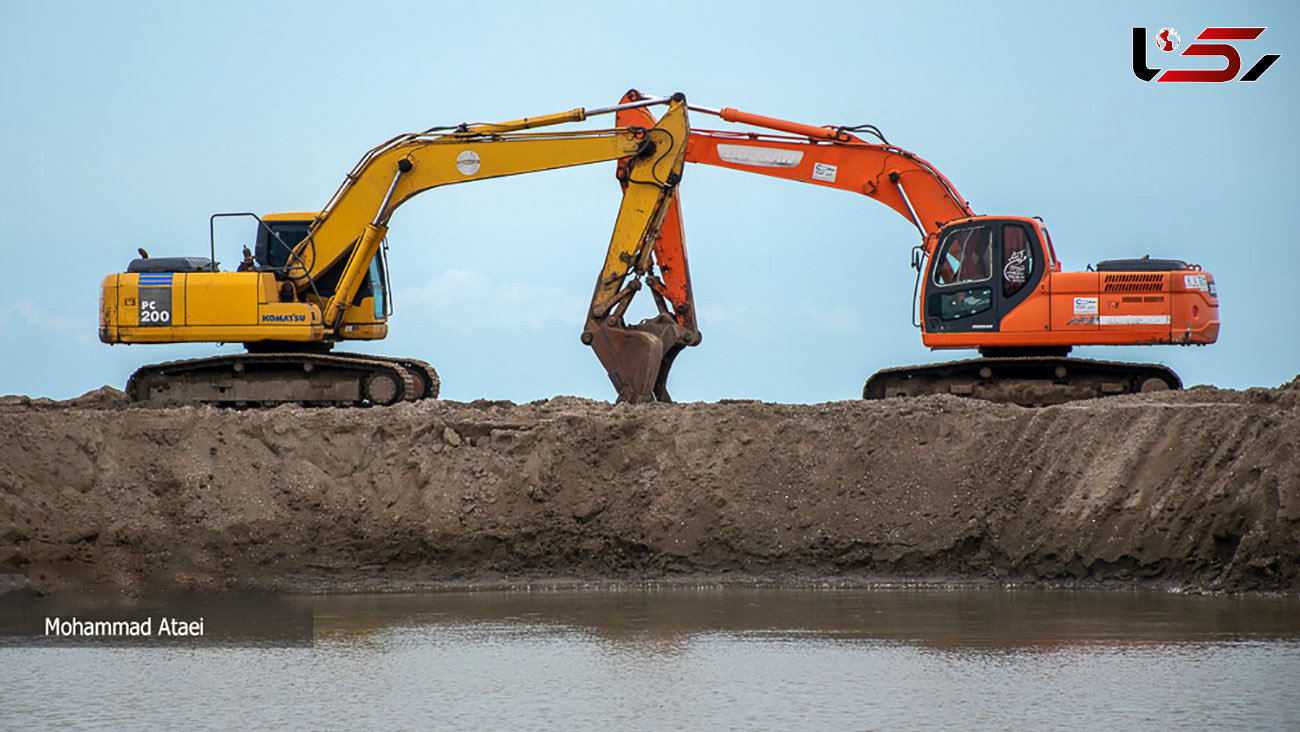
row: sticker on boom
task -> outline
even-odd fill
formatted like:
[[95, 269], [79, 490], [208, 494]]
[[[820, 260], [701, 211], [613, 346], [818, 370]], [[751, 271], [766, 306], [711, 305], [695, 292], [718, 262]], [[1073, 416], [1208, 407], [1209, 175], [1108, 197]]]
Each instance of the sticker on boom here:
[[742, 145], [720, 144], [716, 146], [718, 155], [721, 160], [728, 163], [766, 167], [789, 168], [796, 167], [802, 161], [803, 155], [801, 151], [776, 148], [752, 147]]
[[458, 155], [456, 161], [457, 170], [464, 175], [469, 176], [473, 175], [478, 172], [481, 166], [481, 160], [478, 154], [472, 150], [465, 150]]
[[812, 177], [815, 180], [831, 183], [836, 182], [837, 172], [837, 166], [821, 163], [815, 163], [813, 168]]

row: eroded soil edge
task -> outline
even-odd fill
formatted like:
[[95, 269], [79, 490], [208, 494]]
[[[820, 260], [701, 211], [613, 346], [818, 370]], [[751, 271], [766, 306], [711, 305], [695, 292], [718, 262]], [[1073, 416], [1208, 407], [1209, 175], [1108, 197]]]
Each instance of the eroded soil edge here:
[[1292, 385], [1239, 392], [1202, 387], [1161, 395], [1115, 397], [1040, 410], [946, 397], [797, 406], [747, 402], [626, 407], [566, 397], [531, 404], [438, 402], [376, 409], [154, 410], [128, 407], [108, 388], [69, 402], [0, 398], [0, 585], [43, 590], [89, 585], [119, 588], [348, 590], [550, 581], [728, 580], [863, 583], [924, 581], [1075, 582], [1217, 590], [1300, 590], [1300, 386]]

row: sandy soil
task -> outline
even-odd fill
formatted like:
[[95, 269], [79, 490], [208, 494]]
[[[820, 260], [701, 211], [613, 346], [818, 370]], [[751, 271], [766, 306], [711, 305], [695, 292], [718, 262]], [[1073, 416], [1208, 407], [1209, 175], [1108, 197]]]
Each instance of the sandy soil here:
[[374, 409], [156, 410], [127, 406], [120, 393], [108, 387], [66, 402], [0, 396], [0, 588], [45, 590], [88, 585], [122, 588], [348, 590], [536, 582], [657, 581], [815, 582], [852, 585], [907, 582], [1020, 582], [1157, 586], [1199, 590], [1300, 590], [1300, 384], [1233, 392], [1203, 387], [1156, 395], [1124, 396], [1035, 410], [946, 396], [801, 405], [732, 402], [628, 407], [564, 397], [529, 404], [432, 402]]

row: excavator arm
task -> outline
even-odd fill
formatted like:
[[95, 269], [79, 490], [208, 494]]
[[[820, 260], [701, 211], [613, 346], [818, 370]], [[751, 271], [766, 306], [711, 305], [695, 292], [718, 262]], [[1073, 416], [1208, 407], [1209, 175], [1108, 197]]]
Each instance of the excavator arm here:
[[[636, 177], [638, 158], [630, 156], [619, 161], [618, 178], [628, 196], [644, 196], [661, 187], [662, 209], [638, 219], [652, 223], [644, 238], [616, 234], [615, 241], [640, 243], [640, 250], [611, 247], [595, 293], [583, 337], [609, 371], [621, 401], [670, 401], [665, 382], [673, 361], [682, 348], [700, 343], [678, 196], [670, 191], [676, 180], [661, 176], [644, 181]], [[790, 134], [689, 130], [689, 141], [684, 150], [684, 162], [704, 163], [860, 193], [887, 205], [915, 224], [931, 249], [937, 232], [946, 222], [974, 215], [951, 183], [928, 162], [885, 141], [870, 143], [839, 127], [815, 127], [739, 111], [689, 106], [727, 120]], [[620, 100], [616, 125], [631, 128], [662, 127], [669, 119], [657, 120], [644, 104], [650, 99], [633, 89]], [[659, 312], [655, 317], [629, 327], [623, 322], [623, 315], [642, 282], [649, 286]], [[674, 171], [679, 176], [683, 161], [675, 161]], [[629, 274], [636, 275], [629, 284], [623, 284]], [[875, 127], [863, 126], [878, 135]]]
[[[621, 402], [671, 401], [665, 385], [673, 360], [684, 347], [700, 343], [693, 310], [689, 307], [690, 291], [680, 218], [676, 213], [676, 190], [684, 167], [689, 128], [683, 97], [650, 131], [664, 133], [647, 152], [620, 162], [619, 175], [624, 191], [624, 200], [604, 264], [597, 280], [581, 341], [591, 346], [608, 373]], [[659, 311], [657, 316], [630, 327], [623, 317], [644, 280], [650, 287]], [[664, 253], [663, 241], [671, 241], [670, 253], [656, 261], [656, 256]], [[636, 102], [622, 103], [625, 112]], [[655, 275], [656, 263], [663, 279]], [[667, 231], [663, 229], [666, 220], [671, 221]], [[670, 310], [667, 298], [675, 304]]]
[[[521, 133], [517, 130], [582, 120], [594, 113], [581, 110], [499, 124], [467, 126], [446, 136], [405, 135], [371, 151], [353, 171], [294, 255], [302, 264], [292, 275], [296, 287], [303, 292], [324, 271], [345, 261], [333, 293], [322, 306], [324, 326], [335, 329], [360, 286], [386, 232], [386, 222], [399, 205], [426, 190], [443, 185], [618, 159], [626, 160], [623, 201], [589, 310], [582, 340], [594, 347], [622, 401], [669, 400], [665, 384], [672, 360], [682, 348], [699, 342], [697, 332], [668, 319], [627, 328], [621, 319], [643, 279], [651, 279], [653, 250], [682, 174], [689, 128], [684, 95], [678, 94], [667, 100], [637, 100], [596, 112], [615, 112], [668, 101], [670, 108], [661, 120], [646, 127], [634, 126], [602, 131], [567, 133]], [[360, 229], [363, 234], [347, 245], [347, 233]], [[673, 220], [680, 241], [680, 222]]]
[[[588, 111], [581, 108], [562, 113], [495, 124], [463, 125], [448, 134], [418, 133], [397, 137], [369, 151], [350, 173], [291, 256], [288, 277], [297, 292], [310, 301], [318, 291], [316, 285], [325, 279], [335, 279], [333, 290], [318, 297], [326, 329], [337, 328], [348, 304], [355, 296], [387, 230], [387, 222], [397, 207], [422, 192], [439, 186], [639, 156], [655, 148], [671, 148], [671, 133], [664, 129], [634, 128], [561, 132], [526, 133], [521, 130], [583, 120], [596, 114], [613, 113], [622, 106]], [[636, 197], [624, 201], [624, 207], [646, 205]], [[639, 100], [639, 104], [663, 103], [668, 100]], [[684, 107], [674, 118], [685, 119]], [[674, 109], [684, 105], [684, 101], [674, 103]]]

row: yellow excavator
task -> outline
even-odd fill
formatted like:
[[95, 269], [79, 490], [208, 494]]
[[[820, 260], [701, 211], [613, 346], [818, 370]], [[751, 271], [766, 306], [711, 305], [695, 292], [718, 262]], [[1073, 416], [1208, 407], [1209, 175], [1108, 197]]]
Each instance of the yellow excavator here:
[[[384, 405], [438, 396], [439, 380], [434, 368], [421, 360], [329, 352], [337, 342], [384, 339], [391, 310], [384, 252], [388, 221], [397, 208], [421, 192], [439, 186], [621, 159], [632, 161], [606, 263], [599, 276], [584, 337], [601, 344], [624, 342], [620, 319], [600, 316], [618, 308], [648, 262], [683, 169], [689, 130], [685, 97], [680, 94], [597, 109], [581, 109], [493, 124], [465, 124], [398, 136], [368, 151], [319, 213], [215, 214], [210, 223], [223, 216], [251, 216], [257, 220], [257, 238], [236, 271], [218, 271], [213, 244], [208, 257], [150, 257], [143, 249], [123, 273], [107, 275], [102, 282], [99, 335], [104, 343], [243, 342], [248, 352], [148, 365], [137, 370], [128, 381], [127, 394], [134, 401], [162, 404], [206, 403], [231, 406], [264, 406], [290, 402], [314, 405]], [[664, 349], [607, 350], [601, 359], [617, 389], [639, 394], [654, 386]], [[659, 103], [670, 108], [655, 125], [593, 130], [522, 132]]]

